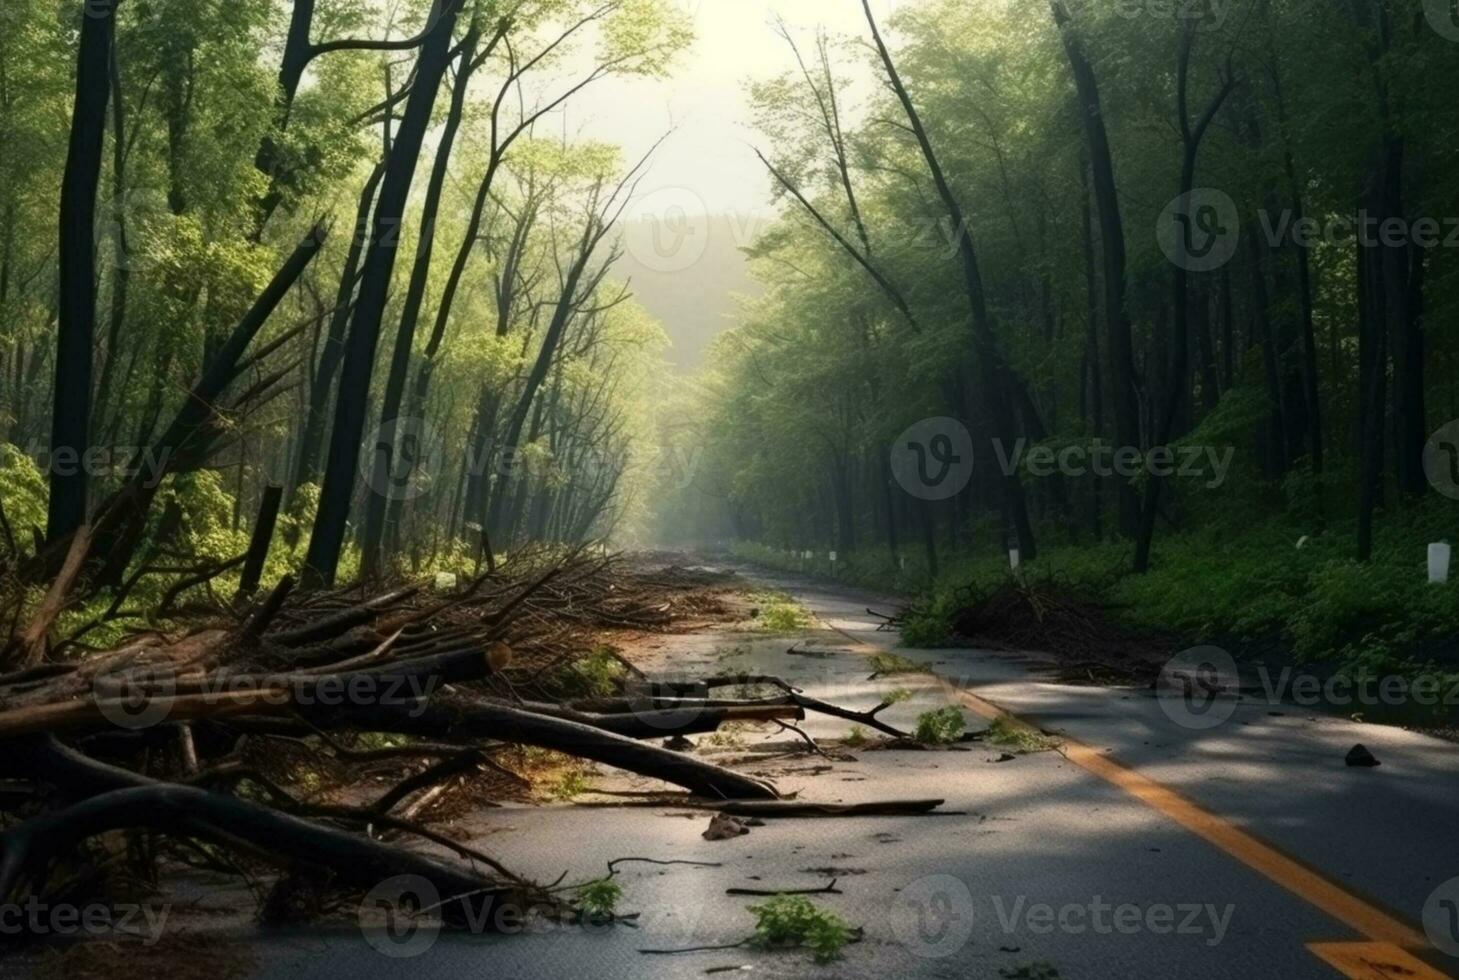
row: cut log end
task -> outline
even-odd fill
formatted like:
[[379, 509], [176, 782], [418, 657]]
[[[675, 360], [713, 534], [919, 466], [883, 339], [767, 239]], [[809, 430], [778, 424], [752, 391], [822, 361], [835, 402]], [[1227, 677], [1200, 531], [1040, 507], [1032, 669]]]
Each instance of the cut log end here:
[[495, 641], [488, 645], [485, 652], [486, 661], [492, 673], [500, 672], [510, 665], [514, 655], [510, 646], [503, 642]]

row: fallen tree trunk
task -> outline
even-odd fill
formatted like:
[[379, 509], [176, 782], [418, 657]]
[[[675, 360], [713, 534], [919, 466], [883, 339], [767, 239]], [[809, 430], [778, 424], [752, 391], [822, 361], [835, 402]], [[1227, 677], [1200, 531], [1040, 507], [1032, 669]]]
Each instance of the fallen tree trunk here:
[[283, 646], [300, 646], [304, 644], [341, 635], [351, 628], [372, 621], [381, 610], [410, 598], [419, 592], [419, 587], [414, 586], [395, 590], [296, 629], [267, 634], [267, 640]]
[[[897, 738], [909, 738], [910, 734], [880, 720], [878, 715], [897, 702], [887, 699], [869, 710], [861, 711], [847, 708], [807, 695], [778, 676], [770, 675], [748, 675], [705, 678], [680, 685], [665, 684], [666, 687], [679, 686], [706, 691], [722, 687], [763, 685], [777, 687], [783, 691], [783, 700], [802, 709], [863, 724]], [[670, 697], [645, 699], [657, 708], [674, 711], [679, 705], [686, 708], [701, 701], [696, 698], [678, 699]]]
[[61, 570], [51, 585], [26, 629], [6, 650], [4, 659], [23, 669], [33, 668], [42, 664], [46, 656], [50, 631], [65, 608], [68, 597], [80, 574], [87, 558], [91, 543], [91, 532], [89, 526], [83, 524], [75, 532]]
[[930, 813], [946, 801], [942, 799], [872, 801], [848, 804], [817, 803], [799, 800], [737, 801], [714, 805], [712, 809], [733, 815], [768, 818], [785, 817], [843, 817], [866, 816], [918, 815]]
[[434, 858], [319, 825], [253, 803], [191, 787], [159, 784], [118, 789], [90, 797], [75, 805], [25, 821], [0, 834], [0, 895], [9, 898], [22, 894], [24, 882], [40, 877], [54, 856], [73, 853], [86, 839], [109, 831], [138, 828], [203, 838], [227, 845], [241, 841], [291, 869], [306, 867], [322, 871], [334, 882], [357, 889], [369, 889], [400, 875], [416, 875], [430, 882], [446, 902], [441, 911], [448, 913], [454, 908], [463, 921], [491, 923], [500, 921], [498, 914], [507, 904], [519, 910], [527, 904], [527, 894], [520, 885], [491, 880]]
[[496, 703], [433, 700], [409, 706], [379, 704], [357, 707], [310, 706], [300, 713], [309, 722], [323, 729], [346, 728], [439, 738], [486, 738], [556, 750], [677, 785], [700, 795], [718, 799], [778, 799], [778, 792], [769, 784], [734, 771], [576, 721], [546, 716]]
[[586, 712], [553, 704], [537, 702], [524, 702], [519, 706], [533, 713], [577, 722], [633, 738], [652, 738], [694, 734], [716, 731], [726, 721], [802, 720], [805, 712], [790, 702], [762, 704], [728, 704], [720, 706], [671, 705], [661, 708], [638, 701], [617, 702], [609, 699], [609, 710], [602, 712]]
[[[454, 913], [493, 925], [481, 915], [521, 902], [553, 902], [552, 893], [522, 881], [490, 858], [414, 820], [446, 792], [495, 795], [486, 770], [527, 782], [497, 761], [497, 751], [512, 745], [539, 747], [623, 770], [707, 805], [779, 799], [773, 784], [658, 745], [664, 737], [715, 730], [728, 721], [798, 721], [806, 711], [788, 695], [757, 699], [679, 698], [657, 704], [635, 694], [583, 706], [515, 701], [514, 690], [560, 690], [554, 674], [592, 646], [585, 641], [604, 625], [650, 627], [663, 624], [669, 603], [645, 599], [643, 580], [623, 582], [604, 575], [612, 559], [516, 554], [511, 562], [444, 595], [427, 595], [417, 585], [374, 596], [357, 588], [299, 595], [287, 576], [270, 591], [223, 602], [188, 601], [190, 633], [177, 637], [150, 630], [125, 638], [112, 650], [89, 650], [80, 638], [114, 617], [123, 602], [70, 636], [47, 635], [53, 658], [74, 647], [80, 655], [63, 663], [41, 663], [0, 676], [0, 778], [28, 818], [0, 831], [0, 902], [69, 877], [91, 854], [87, 839], [113, 831], [137, 829], [188, 842], [200, 839], [296, 874], [306, 887], [366, 889], [397, 875], [419, 875], [449, 900], [469, 890], [475, 898]], [[301, 767], [333, 789], [392, 768], [391, 780], [363, 806], [323, 805], [302, 789]], [[389, 842], [406, 833], [453, 851], [468, 864], [407, 851]], [[350, 733], [405, 735], [409, 741], [386, 750], [355, 748]], [[160, 565], [155, 541], [138, 574], [195, 574], [204, 567]], [[129, 848], [129, 873], [154, 873], [155, 847]], [[490, 682], [512, 662], [514, 644], [522, 663], [510, 676]], [[58, 735], [80, 737], [75, 748], [59, 742]], [[56, 586], [57, 608], [64, 607], [65, 586]], [[106, 555], [93, 536], [89, 553]]]

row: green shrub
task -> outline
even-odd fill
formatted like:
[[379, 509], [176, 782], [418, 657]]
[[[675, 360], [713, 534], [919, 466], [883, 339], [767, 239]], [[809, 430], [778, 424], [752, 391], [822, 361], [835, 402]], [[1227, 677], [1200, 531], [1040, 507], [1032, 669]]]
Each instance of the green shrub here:
[[798, 631], [811, 625], [811, 619], [807, 611], [791, 597], [781, 593], [767, 592], [757, 594], [753, 597], [758, 609], [757, 623], [759, 629], [770, 632], [784, 633]]
[[548, 680], [547, 685], [558, 698], [566, 700], [612, 696], [620, 691], [623, 678], [626, 671], [622, 663], [607, 648], [599, 648], [586, 657], [581, 658], [554, 673]]
[[5, 512], [18, 542], [22, 543], [29, 538], [30, 528], [45, 530], [47, 519], [48, 483], [33, 460], [18, 447], [9, 443], [0, 443], [0, 497], [4, 502]]
[[551, 795], [558, 800], [570, 801], [588, 790], [586, 775], [581, 770], [572, 769], [561, 774], [551, 790]]
[[584, 914], [593, 919], [610, 919], [615, 916], [617, 904], [623, 894], [622, 888], [610, 879], [602, 879], [586, 883], [578, 888], [578, 899]]
[[966, 728], [966, 723], [962, 713], [957, 707], [951, 705], [923, 713], [918, 717], [913, 737], [920, 743], [930, 745], [950, 744], [958, 741]]
[[763, 948], [801, 946], [811, 949], [816, 963], [826, 963], [838, 958], [841, 949], [851, 937], [851, 928], [841, 917], [832, 912], [818, 908], [804, 896], [776, 895], [765, 902], [747, 908], [757, 918], [752, 943]]
[[1011, 721], [1007, 718], [999, 717], [990, 723], [983, 736], [984, 741], [990, 744], [1002, 747], [1012, 748], [1020, 752], [1038, 752], [1050, 750], [1057, 746], [1059, 740]]
[[928, 668], [910, 659], [900, 655], [891, 653], [879, 653], [871, 656], [871, 665], [873, 669], [873, 674], [884, 676], [911, 673], [928, 673]]

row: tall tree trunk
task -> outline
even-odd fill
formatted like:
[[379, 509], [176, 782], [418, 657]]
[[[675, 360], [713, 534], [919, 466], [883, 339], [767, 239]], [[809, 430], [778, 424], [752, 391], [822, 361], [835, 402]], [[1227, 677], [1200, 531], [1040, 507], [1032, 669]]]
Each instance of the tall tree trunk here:
[[1201, 388], [1201, 403], [1203, 414], [1208, 414], [1215, 408], [1221, 394], [1216, 365], [1216, 357], [1210, 315], [1211, 299], [1206, 289], [1196, 288], [1192, 305], [1198, 357]]
[[314, 56], [312, 36], [317, 0], [293, 0], [291, 19], [277, 81], [274, 132], [267, 133], [261, 140], [255, 159], [255, 168], [269, 178], [270, 186], [258, 203], [256, 216], [255, 237], [260, 239], [269, 218], [284, 198], [279, 186], [280, 155], [276, 136], [287, 128], [293, 105], [305, 71]]
[[[1184, 248], [1189, 244], [1186, 234], [1176, 236], [1181, 252], [1174, 263], [1171, 359], [1167, 376], [1166, 402], [1162, 415], [1158, 418], [1154, 444], [1167, 447], [1175, 435], [1175, 428], [1188, 394], [1189, 302], [1189, 255]], [[1177, 112], [1182, 140], [1182, 160], [1179, 189], [1181, 208], [1190, 208], [1197, 158], [1205, 133], [1233, 86], [1233, 79], [1228, 75], [1200, 117], [1192, 123], [1189, 112], [1188, 91], [1189, 69], [1195, 42], [1195, 21], [1182, 21], [1177, 62]], [[1165, 478], [1152, 474], [1142, 503], [1140, 531], [1136, 541], [1133, 567], [1138, 574], [1148, 570], [1153, 534]], [[1195, 220], [1187, 211], [1187, 221]]]
[[409, 192], [439, 87], [447, 67], [454, 25], [463, 0], [436, 0], [432, 30], [422, 45], [406, 110], [388, 160], [362, 272], [362, 282], [347, 340], [320, 503], [306, 560], [305, 580], [314, 585], [333, 585], [348, 522], [352, 493], [357, 477], [371, 375]]
[[321, 453], [328, 421], [327, 416], [329, 398], [342, 361], [353, 299], [359, 282], [359, 265], [369, 231], [370, 214], [384, 170], [383, 163], [377, 165], [364, 185], [358, 201], [354, 230], [341, 273], [326, 339], [309, 386], [309, 402], [301, 435], [291, 483], [290, 496], [302, 485], [318, 480]]
[[[1299, 316], [1299, 335], [1301, 346], [1301, 379], [1305, 406], [1306, 440], [1314, 474], [1321, 475], [1323, 468], [1323, 438], [1314, 321], [1313, 290], [1310, 254], [1307, 244], [1293, 240], [1292, 245], [1296, 258]], [[1274, 66], [1272, 76], [1278, 123], [1283, 139], [1284, 168], [1292, 201], [1293, 227], [1301, 227], [1305, 220], [1304, 199], [1289, 135], [1285, 101], [1280, 75]]]
[[[110, 84], [109, 70], [117, 0], [85, 0], [81, 5], [81, 28], [73, 115], [60, 202], [59, 321], [51, 438], [52, 467], [48, 508], [48, 537], [53, 542], [75, 531], [86, 519], [89, 478], [81, 459], [89, 446], [95, 313], [94, 229]], [[56, 465], [58, 452], [75, 465]]]
[[[98, 385], [99, 400], [90, 425], [93, 432], [104, 431], [107, 409], [112, 397], [112, 384], [127, 307], [130, 279], [130, 260], [128, 254], [126, 193], [126, 142], [125, 109], [115, 35], [113, 31], [109, 72], [113, 133], [112, 191], [114, 212], [112, 216], [114, 262], [112, 272], [110, 314]], [[118, 413], [122, 403], [118, 398]]]
[[1372, 555], [1373, 519], [1381, 489], [1386, 412], [1387, 334], [1385, 292], [1381, 263], [1372, 250], [1358, 242], [1359, 334], [1360, 391], [1358, 410], [1360, 442], [1359, 503], [1356, 558], [1365, 563]]
[[[1424, 385], [1425, 346], [1422, 325], [1424, 254], [1406, 234], [1400, 242], [1379, 242], [1386, 314], [1393, 348], [1393, 390], [1394, 460], [1399, 490], [1411, 494], [1423, 494], [1429, 487], [1423, 466], [1423, 452], [1427, 437]], [[1376, 227], [1380, 229], [1391, 219], [1400, 219], [1409, 227], [1404, 205], [1405, 144], [1399, 136], [1389, 135], [1383, 150], [1382, 213]]]
[[[1002, 357], [989, 313], [977, 254], [964, 213], [946, 177], [925, 128], [877, 25], [869, 0], [863, 0], [863, 8], [880, 59], [890, 84], [902, 107], [956, 236], [973, 334], [979, 397], [993, 428], [993, 436], [1002, 442], [1004, 452], [1011, 452], [1017, 440], [1006, 382], [1010, 369]], [[1001, 473], [1000, 486], [1006, 511], [1024, 557], [1029, 560], [1036, 557], [1037, 549], [1024, 491], [1017, 471]]]
[[[1081, 249], [1084, 261], [1086, 332], [1081, 382], [1084, 387], [1081, 402], [1093, 439], [1103, 437], [1105, 424], [1104, 415], [1103, 373], [1099, 341], [1099, 290], [1092, 222], [1092, 202], [1090, 192], [1090, 167], [1087, 147], [1082, 144], [1079, 156], [1081, 232]], [[1096, 540], [1103, 538], [1103, 478], [1092, 474], [1089, 498], [1089, 525]]]
[[[1139, 396], [1136, 384], [1132, 334], [1125, 303], [1126, 281], [1126, 251], [1111, 149], [1106, 130], [1097, 81], [1063, 0], [1050, 0], [1053, 17], [1061, 31], [1067, 56], [1074, 76], [1099, 221], [1101, 253], [1103, 258], [1104, 315], [1117, 440], [1123, 448], [1141, 446]], [[1120, 481], [1119, 507], [1121, 531], [1132, 536], [1137, 532], [1140, 510], [1138, 493], [1127, 481]]]
[[1281, 368], [1281, 358], [1272, 321], [1264, 258], [1267, 248], [1252, 234], [1247, 243], [1251, 280], [1251, 309], [1253, 333], [1262, 350], [1262, 359], [1271, 417], [1263, 438], [1263, 471], [1268, 479], [1278, 480], [1287, 472], [1289, 465], [1287, 408]]
[[1222, 373], [1223, 390], [1230, 390], [1235, 384], [1235, 346], [1233, 296], [1229, 265], [1222, 267], [1220, 274], [1220, 287], [1219, 300], [1221, 321]]
[[[565, 332], [585, 297], [607, 272], [607, 266], [594, 272], [589, 285], [584, 283], [592, 257], [612, 226], [613, 219], [597, 212], [599, 188], [571, 264], [563, 280], [559, 297], [538, 353], [507, 424], [501, 446], [502, 471], [495, 487], [485, 487], [489, 497], [485, 525], [495, 538], [501, 523], [513, 472], [519, 465], [519, 459], [523, 446], [519, 444], [536, 394], [546, 379]], [[610, 201], [616, 199], [621, 186]]]
[[421, 233], [418, 237], [416, 255], [400, 319], [382, 403], [380, 435], [365, 465], [372, 467], [373, 476], [367, 483], [365, 524], [361, 538], [363, 575], [371, 578], [379, 573], [386, 512], [391, 496], [383, 492], [395, 476], [397, 427], [414, 347], [415, 335], [428, 284], [434, 248], [436, 223], [452, 154], [464, 111], [466, 96], [476, 63], [476, 47], [481, 35], [479, 24], [473, 22], [461, 46], [462, 52], [444, 128], [437, 147], [435, 159], [421, 213]]

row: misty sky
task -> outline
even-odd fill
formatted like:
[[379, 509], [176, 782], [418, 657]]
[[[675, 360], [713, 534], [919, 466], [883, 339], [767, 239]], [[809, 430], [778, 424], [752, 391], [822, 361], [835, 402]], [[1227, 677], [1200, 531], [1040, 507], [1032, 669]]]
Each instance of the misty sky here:
[[[697, 38], [693, 49], [680, 57], [671, 79], [606, 79], [571, 100], [562, 123], [573, 136], [619, 143], [627, 161], [638, 161], [670, 128], [675, 131], [658, 150], [622, 225], [627, 254], [615, 271], [630, 280], [637, 299], [663, 324], [674, 346], [668, 359], [683, 371], [700, 366], [711, 339], [734, 320], [737, 296], [757, 291], [738, 249], [749, 244], [773, 211], [769, 203], [770, 180], [750, 146], [774, 150], [752, 127], [746, 82], [771, 78], [796, 68], [792, 52], [771, 27], [777, 14], [785, 20], [806, 52], [813, 50], [815, 28], [823, 25], [834, 35], [867, 37], [861, 0], [669, 0], [694, 17]], [[917, 0], [873, 0], [873, 9], [884, 26], [897, 7]], [[851, 117], [865, 83], [851, 84], [842, 107]]]
[[[629, 158], [637, 158], [672, 126], [678, 130], [656, 155], [652, 173], [643, 186], [645, 193], [665, 188], [686, 189], [701, 198], [708, 213], [742, 212], [765, 208], [768, 184], [763, 170], [745, 143], [758, 141], [750, 126], [744, 80], [769, 78], [794, 68], [791, 52], [769, 26], [776, 14], [803, 33], [802, 42], [809, 47], [815, 26], [822, 24], [835, 33], [863, 36], [867, 33], [860, 0], [669, 0], [694, 16], [698, 36], [694, 48], [680, 59], [674, 77], [666, 80], [608, 79], [572, 101], [566, 124], [573, 133], [620, 143]], [[873, 9], [883, 21], [908, 0], [873, 0]]]

